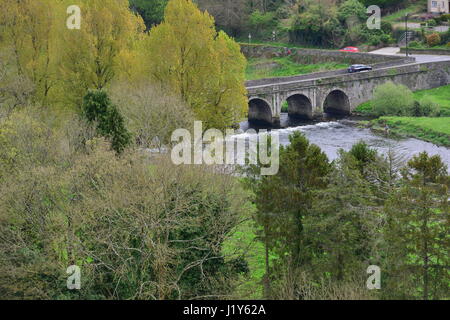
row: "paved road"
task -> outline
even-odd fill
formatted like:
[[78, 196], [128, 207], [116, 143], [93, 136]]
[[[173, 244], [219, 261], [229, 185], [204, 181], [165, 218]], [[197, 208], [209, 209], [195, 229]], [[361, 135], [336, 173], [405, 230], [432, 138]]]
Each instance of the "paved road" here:
[[[303, 75], [295, 76], [284, 78], [279, 79], [283, 81], [266, 84], [253, 84], [258, 82], [258, 80], [248, 81], [247, 84], [247, 89], [252, 89], [268, 87], [275, 85], [283, 85], [305, 81], [317, 80], [321, 78], [325, 78], [330, 77], [341, 75], [353, 75], [347, 73], [346, 68], [341, 70], [336, 70], [331, 72], [333, 74], [326, 74], [330, 72], [321, 72]], [[450, 56], [438, 55], [409, 55], [416, 58], [416, 63], [438, 62], [443, 61], [450, 61]], [[392, 55], [405, 56], [405, 53], [399, 53], [401, 48], [395, 47], [388, 47], [369, 52], [371, 53], [383, 55]], [[377, 70], [389, 69], [394, 67], [391, 66], [387, 67], [378, 68]]]
[[[421, 63], [431, 62], [448, 61], [450, 60], [450, 56], [442, 55], [421, 55], [413, 54], [415, 55], [411, 55], [411, 56], [416, 58], [416, 62]], [[396, 47], [386, 47], [388, 48], [384, 48], [373, 51], [370, 53], [385, 55], [394, 55], [405, 56], [405, 53], [400, 53], [400, 48]]]
[[[429, 27], [430, 30], [438, 32], [446, 32], [449, 30], [449, 26], [436, 26], [434, 27]], [[419, 30], [422, 28], [420, 24], [421, 23], [408, 22], [408, 28], [411, 29]], [[405, 24], [404, 22], [400, 22], [402, 23], [397, 23], [392, 26], [396, 29], [399, 28], [404, 28]]]

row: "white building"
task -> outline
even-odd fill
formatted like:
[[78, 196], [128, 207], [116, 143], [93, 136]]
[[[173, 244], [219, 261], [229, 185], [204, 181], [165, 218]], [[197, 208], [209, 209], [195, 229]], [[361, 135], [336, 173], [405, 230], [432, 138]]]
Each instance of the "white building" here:
[[434, 14], [449, 14], [449, 2], [450, 0], [428, 0], [428, 12]]

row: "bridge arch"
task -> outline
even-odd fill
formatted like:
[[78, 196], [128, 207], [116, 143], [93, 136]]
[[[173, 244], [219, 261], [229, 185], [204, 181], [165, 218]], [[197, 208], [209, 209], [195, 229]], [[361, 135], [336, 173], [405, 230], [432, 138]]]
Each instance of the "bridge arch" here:
[[348, 95], [343, 91], [339, 89], [335, 89], [328, 93], [324, 101], [323, 108], [324, 113], [329, 113], [333, 114], [346, 115], [350, 114], [351, 110], [350, 101]]
[[287, 98], [288, 108], [288, 113], [290, 117], [312, 119], [313, 115], [313, 109], [311, 101], [306, 95], [297, 93], [292, 95]]
[[262, 98], [250, 98], [249, 101], [249, 108], [248, 119], [249, 121], [262, 122], [272, 124], [272, 110], [271, 106], [269, 102]]

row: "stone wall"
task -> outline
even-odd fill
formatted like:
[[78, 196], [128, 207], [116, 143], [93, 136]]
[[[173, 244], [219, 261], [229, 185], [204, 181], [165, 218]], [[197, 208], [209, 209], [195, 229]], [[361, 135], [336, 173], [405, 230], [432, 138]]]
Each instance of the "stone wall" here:
[[337, 50], [310, 49], [304, 48], [290, 48], [253, 44], [241, 44], [241, 52], [248, 58], [267, 58], [282, 57], [287, 55], [287, 49], [291, 50], [291, 55], [296, 62], [301, 63], [309, 63], [334, 62], [350, 64], [373, 64], [398, 61], [403, 59], [401, 57], [397, 56], [370, 54], [372, 53], [353, 53], [341, 52]]
[[[308, 49], [290, 49], [294, 60], [300, 63], [332, 62], [352, 64], [370, 64], [374, 70], [384, 68], [415, 62], [415, 58], [408, 58], [396, 56], [371, 54], [369, 53], [348, 53], [330, 50]], [[343, 75], [347, 73], [347, 69], [340, 69], [342, 70], [325, 71], [296, 76], [270, 78], [247, 81], [245, 86], [249, 87], [269, 84], [280, 83], [288, 81], [299, 81]], [[281, 47], [277, 47], [260, 45], [241, 45], [241, 50], [247, 58], [259, 58], [263, 57], [267, 58], [278, 57], [286, 56], [285, 48]]]
[[[408, 48], [408, 52], [411, 54], [417, 54], [436, 55], [446, 55], [450, 56], [450, 48], [448, 49], [428, 49], [412, 48]], [[401, 53], [405, 53], [406, 52], [406, 48], [401, 48], [400, 51]]]

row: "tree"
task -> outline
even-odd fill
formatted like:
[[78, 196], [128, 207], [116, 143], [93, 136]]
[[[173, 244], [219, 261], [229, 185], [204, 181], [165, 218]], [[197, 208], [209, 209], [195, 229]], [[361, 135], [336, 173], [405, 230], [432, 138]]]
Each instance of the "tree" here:
[[246, 90], [244, 84], [244, 77], [246, 62], [238, 44], [224, 33], [215, 31], [213, 18], [207, 13], [202, 12], [189, 0], [170, 0], [167, 6], [163, 23], [151, 29], [144, 47], [148, 73], [152, 80], [160, 83], [171, 90], [190, 106], [198, 119], [204, 121], [204, 128], [213, 128], [222, 129], [234, 125], [244, 116], [247, 106]]
[[138, 12], [142, 17], [148, 29], [149, 29], [153, 26], [158, 24], [162, 22], [164, 15], [164, 10], [169, 0], [130, 0], [130, 4], [132, 9]]
[[292, 21], [290, 36], [292, 41], [304, 44], [327, 47], [334, 46], [341, 46], [345, 34], [345, 30], [338, 20], [336, 11], [331, 6], [313, 2], [306, 6], [307, 10], [301, 11]]
[[412, 93], [406, 86], [399, 84], [397, 85], [390, 81], [377, 87], [374, 92], [373, 105], [373, 110], [374, 114], [379, 116], [386, 115], [395, 115], [402, 116], [411, 115], [414, 105], [414, 101]]
[[221, 28], [229, 34], [236, 36], [241, 35], [245, 29], [246, 24], [248, 15], [248, 1], [244, 0], [197, 0], [200, 9], [210, 12], [209, 13], [213, 16], [218, 27]]
[[262, 13], [262, 12], [256, 9], [249, 17], [249, 22], [251, 30], [253, 35], [260, 37], [264, 34], [271, 33], [274, 27], [276, 26], [277, 22], [275, 18], [275, 13], [273, 12]]
[[[277, 175], [261, 177], [254, 190], [256, 199], [257, 213], [256, 222], [264, 228], [261, 238], [266, 247], [266, 256], [269, 249], [276, 254], [283, 269], [288, 266], [296, 269], [309, 263], [311, 257], [309, 248], [304, 235], [304, 219], [310, 212], [313, 201], [313, 195], [318, 190], [326, 187], [326, 175], [330, 172], [331, 168], [326, 156], [317, 146], [313, 145], [301, 134], [297, 132], [289, 137], [291, 145], [280, 149], [280, 169]], [[269, 271], [268, 265], [265, 272]]]
[[339, 5], [338, 12], [338, 16], [339, 20], [349, 25], [349, 19], [354, 20], [354, 22], [359, 23], [367, 18], [366, 8], [362, 4], [359, 0], [346, 0]]
[[437, 299], [448, 299], [448, 270], [450, 261], [448, 256], [449, 240], [448, 235], [449, 221], [449, 197], [450, 177], [447, 172], [447, 168], [439, 156], [430, 156], [425, 152], [413, 157], [403, 171], [402, 186], [392, 196], [386, 204], [385, 209], [387, 222], [384, 230], [387, 248], [386, 270], [388, 275], [386, 292], [390, 292], [390, 297]]
[[366, 7], [372, 5], [377, 5], [382, 8], [385, 12], [392, 12], [402, 7], [410, 1], [402, 0], [360, 0]]
[[191, 129], [194, 121], [194, 115], [188, 106], [182, 101], [168, 90], [160, 88], [153, 84], [148, 83], [130, 84], [121, 82], [112, 86], [110, 92], [113, 102], [118, 106], [121, 113], [125, 117], [128, 129], [133, 133], [140, 147], [147, 148], [156, 148], [160, 149], [170, 147], [172, 143], [171, 138], [174, 131], [180, 128]]
[[[168, 156], [148, 157], [139, 150], [131, 148], [118, 157], [103, 138], [85, 136], [86, 124], [73, 115], [73, 121], [57, 122], [50, 110], [32, 108], [15, 110], [8, 119], [0, 119], [0, 263], [0, 296], [6, 299], [135, 299], [141, 300], [222, 298], [234, 294], [239, 276], [247, 270], [241, 253], [233, 250], [221, 251], [225, 242], [246, 213], [246, 199], [235, 177], [200, 166], [175, 166]], [[68, 290], [66, 270], [71, 264], [81, 267], [82, 281], [81, 290]], [[84, 142], [85, 148], [72, 148], [76, 144]], [[100, 105], [91, 109], [95, 115], [101, 109]]]
[[57, 17], [63, 7], [59, 3], [43, 0], [29, 0], [19, 1], [5, 0], [0, 3], [0, 19], [2, 22], [2, 28], [0, 28], [0, 36], [3, 40], [0, 49], [12, 53], [15, 65], [10, 69], [17, 73], [16, 77], [29, 80], [33, 86], [33, 93], [32, 98], [33, 102], [43, 105], [47, 105], [51, 91], [55, 88], [58, 74], [59, 46], [58, 34], [60, 29], [57, 25]]
[[[305, 216], [305, 235], [310, 241], [315, 252], [312, 264], [312, 270], [318, 278], [329, 278], [334, 281], [347, 281], [358, 275], [362, 275], [367, 266], [380, 261], [374, 261], [376, 256], [375, 245], [380, 238], [379, 229], [382, 220], [376, 210], [376, 204], [374, 195], [372, 191], [370, 182], [366, 180], [360, 167], [369, 165], [365, 160], [357, 159], [354, 155], [356, 150], [361, 149], [362, 144], [358, 144], [349, 152], [340, 151], [339, 157], [334, 163], [334, 168], [327, 177], [328, 184], [326, 188], [318, 191], [314, 199], [312, 214]], [[364, 155], [363, 159], [368, 159]]]
[[137, 41], [145, 28], [144, 24], [141, 18], [130, 11], [128, 0], [81, 0], [79, 5], [83, 13], [81, 29], [63, 32], [64, 42], [64, 54], [62, 58], [61, 68], [64, 86], [64, 101], [68, 102], [78, 108], [81, 104], [81, 99], [89, 89], [102, 89], [108, 86], [113, 80], [118, 78], [134, 67], [129, 60]]
[[84, 117], [91, 123], [95, 123], [100, 134], [110, 139], [112, 149], [118, 153], [122, 153], [126, 146], [130, 144], [131, 140], [131, 136], [125, 126], [124, 119], [118, 110], [116, 106], [112, 104], [106, 92], [101, 90], [90, 90], [84, 98], [82, 108]]
[[24, 75], [20, 75], [17, 71], [17, 65], [14, 56], [13, 50], [3, 49], [0, 53], [0, 118], [9, 115], [16, 107], [23, 106], [30, 102], [32, 95], [33, 97], [34, 88], [33, 83]]

